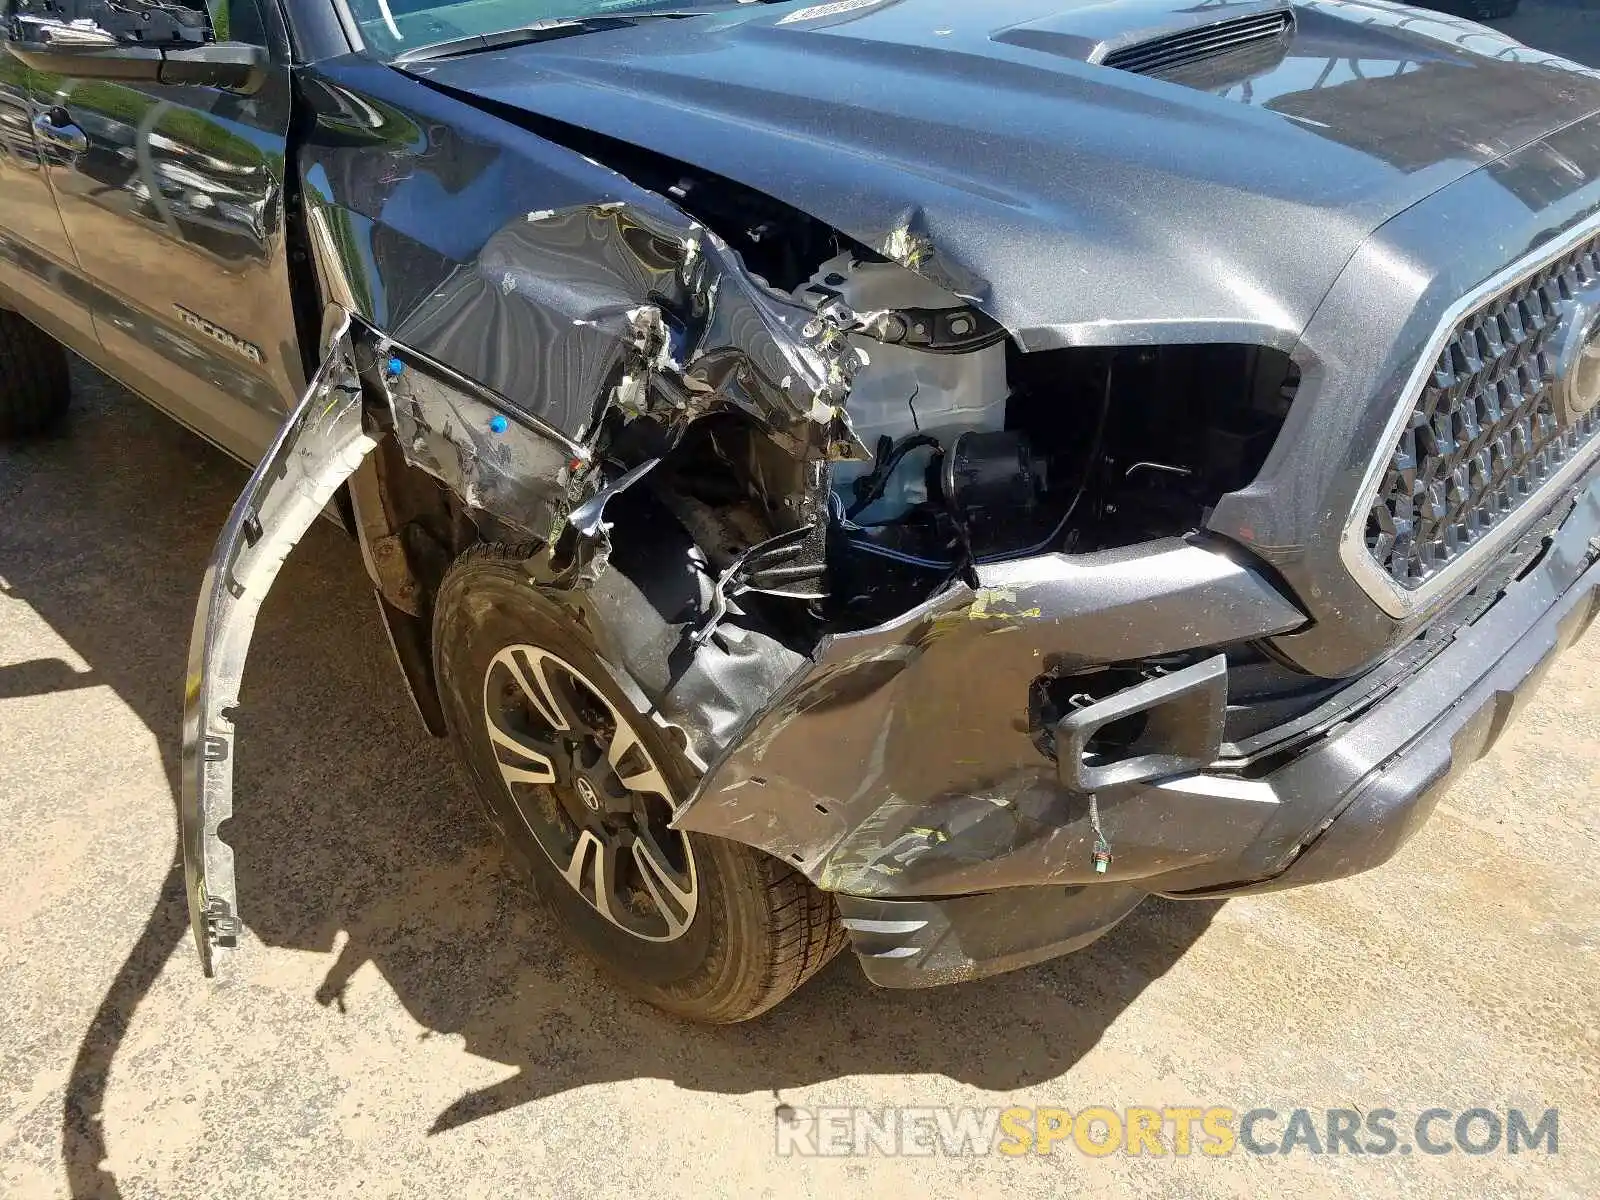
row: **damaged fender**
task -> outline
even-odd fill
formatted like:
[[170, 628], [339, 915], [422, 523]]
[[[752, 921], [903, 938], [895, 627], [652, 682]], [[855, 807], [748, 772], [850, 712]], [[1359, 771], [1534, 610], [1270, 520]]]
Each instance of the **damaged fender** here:
[[232, 815], [235, 722], [241, 679], [259, 609], [288, 554], [376, 444], [364, 426], [362, 394], [347, 315], [325, 322], [332, 330], [320, 368], [231, 511], [205, 573], [191, 638], [186, 682], [181, 759], [180, 820], [191, 928], [206, 974], [214, 974], [219, 959], [236, 946], [239, 932], [233, 851], [220, 835], [220, 825]]
[[[207, 974], [240, 935], [232, 851], [218, 832], [233, 810], [234, 711], [257, 612], [290, 549], [383, 437], [392, 433], [406, 465], [438, 479], [486, 527], [525, 531], [542, 547], [530, 566], [530, 583], [558, 593], [585, 592], [604, 574], [609, 548], [604, 502], [648, 471], [657, 454], [618, 470], [597, 460], [611, 448], [604, 416], [615, 410], [623, 426], [645, 417], [662, 452], [677, 442], [689, 425], [709, 413], [740, 410], [797, 454], [821, 458], [866, 456], [842, 409], [858, 359], [834, 325], [751, 278], [720, 239], [650, 196], [637, 205], [590, 203], [521, 215], [487, 244], [480, 262], [452, 273], [407, 318], [381, 322], [354, 282], [356, 262], [340, 251], [339, 213], [313, 205], [309, 223], [321, 278], [329, 280], [337, 320], [319, 371], [235, 506], [209, 563], [192, 635], [185, 700], [181, 816], [191, 926]], [[576, 389], [564, 375], [508, 396], [479, 378], [522, 360], [589, 360], [581, 350], [595, 353], [611, 386]], [[548, 333], [547, 341], [486, 338], [493, 351], [477, 358], [461, 349], [464, 331], [497, 330], [509, 311]], [[817, 553], [819, 500], [813, 495], [795, 514], [808, 552]], [[548, 307], [523, 294], [552, 278], [568, 285]], [[598, 278], [576, 280], [572, 263], [588, 264]], [[554, 396], [574, 407], [559, 424]]]
[[[1246, 789], [1243, 800], [1197, 801], [1177, 788], [1147, 788], [1101, 776], [1097, 817], [1090, 814], [1082, 778], [1041, 751], [1027, 718], [1030, 681], [1175, 653], [1204, 653], [1303, 625], [1306, 617], [1261, 573], [1214, 544], [1172, 540], [1075, 556], [1055, 554], [982, 566], [974, 587], [959, 582], [883, 627], [830, 637], [792, 674], [787, 684], [735, 737], [675, 819], [675, 828], [743, 842], [789, 862], [825, 890], [884, 898], [969, 894], [1012, 887], [1135, 880], [1222, 855], [1272, 812]], [[1092, 853], [1101, 823], [1117, 855], [1109, 875], [1098, 872]], [[1169, 675], [1216, 690], [1221, 663], [1213, 656], [1202, 671]], [[1208, 804], [1208, 822], [1192, 821], [1197, 803]]]

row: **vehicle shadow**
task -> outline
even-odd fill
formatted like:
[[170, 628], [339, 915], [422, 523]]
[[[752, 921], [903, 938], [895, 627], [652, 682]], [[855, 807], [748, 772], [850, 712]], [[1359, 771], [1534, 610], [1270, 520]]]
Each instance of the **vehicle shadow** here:
[[[686, 1089], [773, 1093], [845, 1075], [931, 1072], [1000, 1092], [1060, 1077], [1097, 1042], [1108, 1025], [1204, 933], [1219, 904], [1149, 902], [1102, 942], [1073, 957], [998, 979], [910, 994], [872, 989], [848, 954], [776, 1012], [741, 1027], [693, 1028], [621, 996], [565, 944], [511, 875], [443, 745], [428, 738], [411, 711], [378, 625], [358, 555], [339, 530], [320, 523], [294, 553], [263, 611], [243, 689], [235, 818], [226, 833], [237, 850], [241, 912], [252, 936], [267, 945], [328, 954], [327, 976], [307, 1001], [342, 1010], [354, 972], [371, 962], [410, 1015], [432, 1033], [461, 1035], [466, 1052], [517, 1068], [515, 1076], [421, 1118], [438, 1132], [580, 1085], [638, 1077], [669, 1078]], [[240, 466], [85, 371], [78, 374], [87, 407], [71, 436], [24, 449], [23, 478], [9, 508], [0, 575], [90, 666], [94, 682], [112, 687], [155, 735], [175, 797], [181, 688], [192, 607], [210, 544], [246, 474]], [[102, 1122], [112, 1064], [139, 1007], [173, 953], [191, 957], [180, 868], [174, 863], [153, 912], [82, 1036], [62, 1111], [61, 1148], [74, 1196], [116, 1196]], [[80, 687], [90, 678], [47, 663], [11, 673], [14, 688]]]

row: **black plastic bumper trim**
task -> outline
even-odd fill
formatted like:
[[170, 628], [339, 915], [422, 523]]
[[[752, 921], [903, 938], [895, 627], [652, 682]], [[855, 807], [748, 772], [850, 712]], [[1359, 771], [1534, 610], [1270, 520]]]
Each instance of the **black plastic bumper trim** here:
[[876, 985], [897, 988], [925, 987], [974, 979], [1032, 965], [1085, 947], [1126, 917], [1147, 895], [1141, 888], [1104, 886], [1013, 889], [940, 901], [888, 900], [841, 895], [835, 898], [845, 926], [866, 975]]

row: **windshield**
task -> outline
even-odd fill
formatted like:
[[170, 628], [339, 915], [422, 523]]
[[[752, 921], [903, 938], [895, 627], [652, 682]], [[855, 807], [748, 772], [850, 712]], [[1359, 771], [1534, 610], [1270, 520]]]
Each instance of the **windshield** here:
[[651, 14], [697, 12], [736, 7], [761, 0], [347, 0], [369, 50], [385, 59], [438, 43], [565, 20], [578, 21], [646, 17]]

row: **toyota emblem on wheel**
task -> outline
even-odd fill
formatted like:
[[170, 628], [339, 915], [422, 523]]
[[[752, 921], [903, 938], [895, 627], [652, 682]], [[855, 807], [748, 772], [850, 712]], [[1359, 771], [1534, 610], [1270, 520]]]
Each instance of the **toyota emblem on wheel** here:
[[670, 826], [674, 800], [660, 765], [625, 713], [577, 667], [553, 653], [532, 645], [509, 645], [489, 662], [483, 683], [485, 729], [503, 780], [523, 825], [569, 887], [612, 926], [645, 942], [671, 942], [682, 936], [693, 922], [698, 906], [697, 870], [689, 840]]
[[584, 803], [591, 811], [598, 811], [600, 807], [600, 802], [594, 788], [587, 779], [579, 778], [576, 782], [576, 790]]

